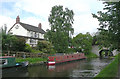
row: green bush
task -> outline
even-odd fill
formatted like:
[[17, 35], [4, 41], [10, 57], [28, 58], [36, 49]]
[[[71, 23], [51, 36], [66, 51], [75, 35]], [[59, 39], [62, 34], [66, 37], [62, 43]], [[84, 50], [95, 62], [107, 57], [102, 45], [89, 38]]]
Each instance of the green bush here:
[[38, 50], [42, 51], [44, 53], [51, 53], [52, 52], [53, 54], [54, 51], [51, 43], [47, 41], [38, 41], [38, 42], [37, 46]]
[[31, 52], [34, 53], [44, 53], [42, 51], [34, 49], [33, 48]]
[[68, 48], [68, 53], [72, 53], [76, 52], [74, 48]]
[[32, 52], [32, 47], [28, 44], [26, 44], [25, 48], [25, 52]]
[[25, 52], [36, 53], [42, 53], [42, 51], [35, 49], [37, 48], [33, 48], [28, 44], [26, 44], [25, 51]]
[[86, 55], [84, 55], [88, 58], [94, 58], [99, 57], [97, 55], [91, 52], [92, 53], [90, 53]]

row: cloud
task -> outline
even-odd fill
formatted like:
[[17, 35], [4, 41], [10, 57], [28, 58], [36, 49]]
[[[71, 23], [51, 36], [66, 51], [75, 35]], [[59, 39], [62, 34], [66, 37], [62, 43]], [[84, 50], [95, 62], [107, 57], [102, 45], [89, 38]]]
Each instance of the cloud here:
[[39, 22], [40, 23], [42, 24], [42, 30], [43, 28], [46, 32], [46, 29], [50, 29], [49, 24], [49, 23], [38, 18], [32, 17], [29, 17], [27, 18], [22, 19], [21, 17], [21, 22], [29, 24], [34, 26], [38, 26]]
[[[42, 23], [42, 27], [46, 32], [46, 29], [50, 29], [49, 24], [49, 23], [40, 19], [36, 19], [35, 17], [28, 17], [23, 19], [21, 18], [20, 17], [20, 22], [21, 22], [32, 25], [37, 27], [39, 23]], [[0, 15], [1, 20], [2, 19], [0, 23], [0, 28], [5, 25], [4, 24], [8, 25], [7, 26], [7, 31], [15, 24], [16, 20], [16, 19], [17, 18], [13, 19], [10, 17], [2, 16]]]
[[[18, 1], [14, 0], [10, 0], [11, 2], [15, 2], [14, 3], [12, 7], [14, 9], [10, 10], [12, 11], [5, 9], [2, 11], [4, 12], [4, 10], [5, 10], [9, 12], [3, 15], [5, 16], [0, 19], [4, 18], [4, 19], [8, 17], [11, 21], [11, 19], [14, 20], [14, 23], [13, 22], [12, 20], [11, 23], [7, 23], [9, 24], [13, 23], [14, 24], [15, 23], [15, 19], [17, 15], [20, 15], [21, 17], [21, 22], [37, 26], [39, 22], [40, 23], [41, 21], [43, 29], [45, 30], [50, 28], [48, 20], [48, 17], [53, 6], [58, 5], [63, 5], [64, 7], [65, 9], [65, 7], [69, 8], [69, 9], [74, 11], [75, 15], [74, 18], [74, 22], [73, 27], [75, 31], [75, 32], [74, 36], [78, 34], [79, 33], [83, 33], [90, 32], [90, 33], [98, 31], [96, 30], [99, 26], [99, 21], [98, 23], [97, 19], [96, 19], [92, 17], [91, 13], [95, 13], [100, 10], [102, 10], [103, 6], [102, 2], [100, 2], [97, 0], [73, 0], [75, 1], [71, 0], [16, 0]], [[1, 0], [4, 2], [10, 1], [8, 0]], [[9, 17], [13, 16], [12, 17], [12, 18]], [[10, 5], [10, 2], [9, 3]]]
[[89, 14], [84, 14], [76, 16], [75, 15], [75, 19], [76, 21], [74, 23], [73, 28], [74, 26], [75, 34], [73, 35], [76, 35], [80, 33], [84, 33], [88, 32], [93, 33], [91, 32], [96, 32], [98, 27], [99, 27], [99, 22], [96, 20], [98, 19], [92, 18], [92, 14], [88, 13]]
[[12, 27], [16, 20], [11, 18], [11, 17], [2, 16], [0, 15], [1, 20], [0, 23], [0, 28], [5, 25], [4, 24], [8, 25], [7, 26], [7, 30], [8, 30]]

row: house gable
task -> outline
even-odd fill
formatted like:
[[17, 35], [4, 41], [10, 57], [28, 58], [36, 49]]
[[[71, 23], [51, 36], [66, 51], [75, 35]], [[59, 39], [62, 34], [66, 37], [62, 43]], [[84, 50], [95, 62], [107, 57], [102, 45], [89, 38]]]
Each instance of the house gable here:
[[26, 43], [30, 44], [32, 47], [36, 46], [38, 41], [40, 40], [44, 40], [44, 36], [45, 32], [42, 28], [42, 26], [40, 22], [38, 26], [39, 27], [35, 27], [35, 26], [20, 22], [20, 20], [19, 16], [17, 16], [16, 21], [16, 23], [12, 26], [8, 32], [9, 33], [18, 37], [22, 37], [26, 38]]
[[14, 35], [23, 36], [27, 36], [27, 30], [24, 28], [19, 24], [15, 24], [9, 31], [10, 34]]

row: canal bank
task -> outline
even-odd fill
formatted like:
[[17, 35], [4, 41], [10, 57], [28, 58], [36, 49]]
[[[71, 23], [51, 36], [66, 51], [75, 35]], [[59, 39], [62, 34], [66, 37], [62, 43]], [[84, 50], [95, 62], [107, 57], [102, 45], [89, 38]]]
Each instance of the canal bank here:
[[99, 56], [91, 52], [92, 53], [90, 53], [86, 55], [84, 55], [88, 58], [98, 58]]
[[103, 69], [101, 71], [95, 78], [92, 79], [100, 79], [98, 78], [107, 79], [111, 79], [118, 78], [120, 74], [120, 69], [119, 71], [120, 66], [119, 62], [120, 62], [119, 58], [120, 60], [120, 54], [118, 54], [117, 56], [116, 54], [114, 61], [113, 61], [107, 66]]
[[23, 62], [28, 61], [29, 63], [28, 67], [29, 66], [40, 65], [44, 64], [47, 60], [47, 58], [16, 58], [16, 62]]

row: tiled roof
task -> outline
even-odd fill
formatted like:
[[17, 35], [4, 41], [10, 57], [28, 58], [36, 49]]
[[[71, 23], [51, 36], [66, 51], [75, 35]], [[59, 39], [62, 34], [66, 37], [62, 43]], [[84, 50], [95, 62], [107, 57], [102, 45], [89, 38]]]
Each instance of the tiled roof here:
[[26, 29], [30, 31], [39, 32], [43, 34], [46, 32], [42, 29], [41, 29], [38, 27], [37, 27], [27, 24], [19, 22], [21, 23], [18, 23]]

